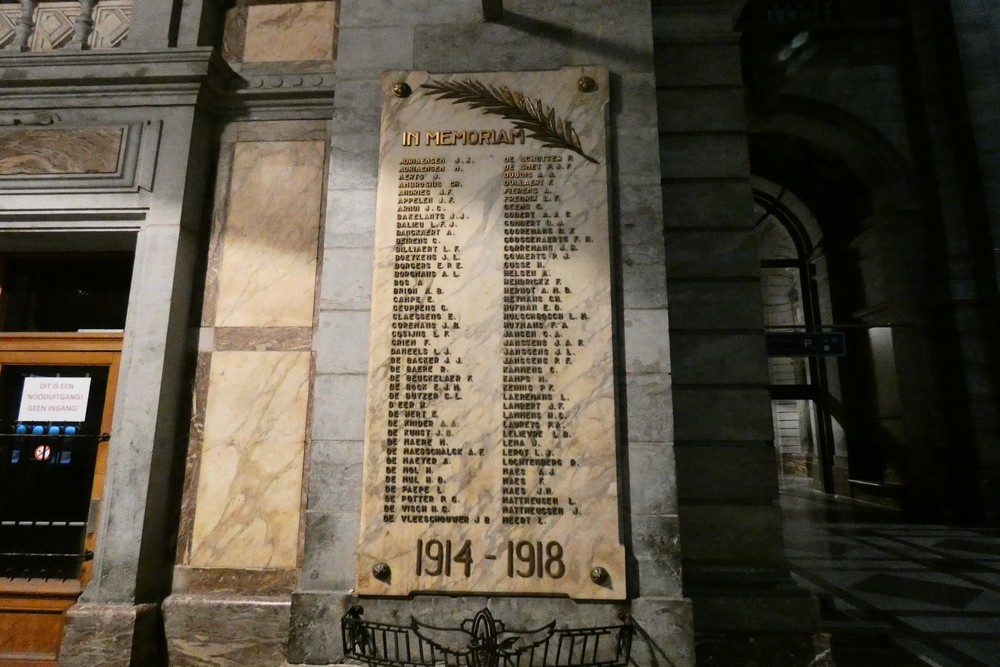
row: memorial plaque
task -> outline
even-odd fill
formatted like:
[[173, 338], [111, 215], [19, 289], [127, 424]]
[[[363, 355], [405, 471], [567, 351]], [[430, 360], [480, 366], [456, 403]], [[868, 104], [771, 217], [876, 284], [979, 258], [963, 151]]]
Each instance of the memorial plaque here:
[[363, 500], [356, 592], [369, 595], [407, 595], [414, 592], [562, 595], [580, 599], [622, 599], [625, 595], [624, 553], [619, 532], [605, 122], [609, 97], [606, 69], [579, 66], [558, 71], [460, 74], [391, 73], [384, 76]]

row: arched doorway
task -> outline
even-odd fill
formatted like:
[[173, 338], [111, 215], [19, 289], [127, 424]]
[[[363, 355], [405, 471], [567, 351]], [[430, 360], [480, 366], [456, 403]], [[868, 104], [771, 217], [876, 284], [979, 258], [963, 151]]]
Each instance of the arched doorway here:
[[[755, 173], [754, 190], [765, 316], [771, 345], [769, 356], [776, 442], [782, 476], [805, 479], [817, 490], [898, 507], [906, 486], [897, 466], [907, 439], [900, 399], [897, 339], [907, 302], [895, 296], [905, 285], [894, 269], [906, 263], [906, 249], [895, 241], [901, 233], [895, 211], [884, 191], [877, 192], [834, 154], [800, 138], [774, 133], [758, 133], [751, 138], [751, 163]], [[821, 336], [823, 347], [789, 346], [797, 335], [813, 342]]]
[[834, 386], [839, 384], [834, 360], [845, 353], [843, 332], [832, 326], [831, 303], [822, 246], [822, 231], [814, 215], [800, 199], [786, 188], [758, 176], [754, 181], [755, 230], [759, 245], [762, 298], [766, 332], [774, 437], [779, 473], [782, 478], [807, 482], [815, 489], [830, 493], [846, 492], [844, 480], [848, 459], [843, 429], [831, 400], [831, 374]]

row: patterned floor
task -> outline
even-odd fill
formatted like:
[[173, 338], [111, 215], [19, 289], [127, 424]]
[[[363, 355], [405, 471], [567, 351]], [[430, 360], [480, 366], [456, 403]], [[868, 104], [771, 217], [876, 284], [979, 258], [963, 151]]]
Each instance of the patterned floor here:
[[[784, 516], [786, 551], [796, 577], [821, 598], [828, 631], [834, 635], [834, 656], [839, 667], [874, 665], [929, 665], [941, 667], [1000, 667], [1000, 530], [898, 523], [889, 512], [835, 503], [800, 487], [785, 485], [782, 490], [781, 503]], [[845, 650], [842, 659], [837, 659], [837, 635], [856, 638], [868, 634], [873, 644], [886, 643], [881, 659], [877, 650], [852, 652]]]

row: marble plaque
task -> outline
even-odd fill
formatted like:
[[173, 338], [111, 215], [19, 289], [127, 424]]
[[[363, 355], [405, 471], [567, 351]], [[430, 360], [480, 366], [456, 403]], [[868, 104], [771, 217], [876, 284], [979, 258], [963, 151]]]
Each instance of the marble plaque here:
[[463, 74], [389, 73], [384, 78], [362, 516], [356, 589], [362, 595], [405, 595], [415, 592], [562, 595], [580, 599], [622, 599], [625, 594], [624, 552], [619, 533], [607, 180], [606, 115], [609, 98], [607, 71], [579, 66], [558, 71]]

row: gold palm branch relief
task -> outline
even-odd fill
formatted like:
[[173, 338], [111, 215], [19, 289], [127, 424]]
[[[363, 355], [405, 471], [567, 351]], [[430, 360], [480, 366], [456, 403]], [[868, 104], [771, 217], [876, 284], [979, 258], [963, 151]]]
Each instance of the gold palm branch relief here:
[[546, 147], [571, 150], [592, 163], [599, 163], [583, 151], [580, 140], [570, 121], [559, 118], [552, 107], [543, 105], [540, 99], [530, 99], [520, 92], [512, 90], [506, 86], [495, 86], [468, 79], [458, 81], [441, 81], [433, 80], [420, 86], [440, 99], [450, 100], [455, 104], [465, 104], [474, 109], [482, 109], [485, 113], [499, 116], [512, 122], [516, 128], [524, 130], [528, 137], [539, 141]]

